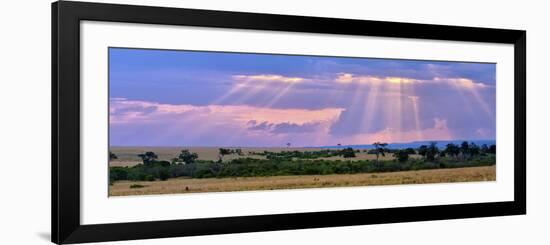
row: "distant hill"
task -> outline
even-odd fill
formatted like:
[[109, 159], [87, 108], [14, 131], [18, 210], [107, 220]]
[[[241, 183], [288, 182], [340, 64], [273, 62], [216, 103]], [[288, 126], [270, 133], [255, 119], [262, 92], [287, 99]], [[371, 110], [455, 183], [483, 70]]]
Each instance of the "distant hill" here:
[[[396, 149], [413, 148], [417, 148], [423, 145], [428, 145], [432, 142], [437, 142], [437, 146], [440, 148], [444, 148], [447, 144], [452, 143], [459, 145], [464, 141], [470, 142], [474, 142], [476, 144], [480, 146], [484, 144], [491, 145], [496, 144], [496, 140], [432, 140], [430, 141], [417, 141], [405, 143], [389, 143], [387, 148]], [[362, 145], [352, 145], [330, 146], [326, 146], [314, 147], [317, 148], [345, 148], [350, 147], [356, 149], [369, 149], [376, 148], [371, 144], [366, 144]]]

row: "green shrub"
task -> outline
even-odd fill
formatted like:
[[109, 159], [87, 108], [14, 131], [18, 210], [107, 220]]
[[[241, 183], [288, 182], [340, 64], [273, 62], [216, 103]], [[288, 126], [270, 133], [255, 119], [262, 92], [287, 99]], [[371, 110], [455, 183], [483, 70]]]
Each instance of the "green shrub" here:
[[166, 169], [161, 169], [159, 172], [159, 179], [163, 181], [168, 179], [170, 176], [170, 174], [168, 168], [164, 168]]
[[[147, 165], [139, 164], [132, 167], [109, 167], [109, 178], [110, 184], [119, 180], [144, 181], [164, 180], [177, 177], [205, 178], [267, 176], [288, 175], [317, 175], [340, 174], [367, 173], [402, 171], [428, 169], [451, 168], [495, 165], [495, 156], [491, 154], [477, 156], [465, 161], [450, 156], [437, 158], [432, 161], [428, 161], [421, 159], [413, 159], [409, 158], [405, 161], [398, 161], [401, 159], [374, 162], [366, 160], [347, 161], [318, 159], [310, 160], [297, 158], [279, 157], [272, 159], [239, 158], [221, 163], [212, 161], [197, 160], [189, 164], [171, 164], [165, 161], [150, 161]], [[285, 152], [286, 155], [297, 154], [293, 152]]]
[[408, 150], [400, 150], [395, 153], [394, 154], [399, 162], [407, 162], [409, 158], [410, 151]]
[[126, 167], [110, 167], [109, 176], [110, 180], [116, 181], [117, 180], [124, 180], [128, 179], [128, 168]]

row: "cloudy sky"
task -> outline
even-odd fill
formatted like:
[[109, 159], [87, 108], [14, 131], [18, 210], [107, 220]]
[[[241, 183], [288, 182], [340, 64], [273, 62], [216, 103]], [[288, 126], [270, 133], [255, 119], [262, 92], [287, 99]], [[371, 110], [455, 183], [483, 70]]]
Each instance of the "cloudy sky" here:
[[111, 48], [109, 52], [110, 108], [110, 144], [114, 146], [284, 146], [287, 142], [295, 146], [308, 146], [368, 144], [378, 141], [389, 142], [405, 142], [429, 140], [467, 140], [495, 138], [496, 64], [403, 60], [279, 55], [129, 49]]

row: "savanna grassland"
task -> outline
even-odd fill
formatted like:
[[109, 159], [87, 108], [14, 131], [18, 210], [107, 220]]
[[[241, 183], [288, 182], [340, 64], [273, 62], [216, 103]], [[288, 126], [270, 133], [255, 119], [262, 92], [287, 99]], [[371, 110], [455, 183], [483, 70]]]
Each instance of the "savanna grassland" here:
[[487, 166], [485, 167], [476, 167], [449, 169], [442, 169], [377, 173], [343, 174], [319, 175], [282, 176], [254, 177], [216, 178], [197, 179], [187, 178], [174, 178], [163, 181], [122, 181], [116, 182], [110, 187], [109, 194], [113, 196], [141, 195], [183, 193], [214, 192], [242, 191], [261, 190], [288, 189], [331, 187], [364, 186], [436, 183], [467, 182], [480, 181], [494, 181], [496, 178], [495, 166]]
[[416, 148], [398, 149], [387, 149], [387, 144], [376, 142], [373, 149], [354, 149], [352, 147], [328, 148], [239, 148], [191, 147], [184, 148], [168, 147], [112, 147], [110, 153], [109, 178], [110, 182], [109, 195], [114, 196], [179, 193], [214, 192], [305, 188], [356, 186], [413, 184], [482, 181], [494, 181], [496, 177], [496, 145], [483, 145], [479, 146], [474, 143], [448, 144], [443, 147], [438, 147], [436, 142]]

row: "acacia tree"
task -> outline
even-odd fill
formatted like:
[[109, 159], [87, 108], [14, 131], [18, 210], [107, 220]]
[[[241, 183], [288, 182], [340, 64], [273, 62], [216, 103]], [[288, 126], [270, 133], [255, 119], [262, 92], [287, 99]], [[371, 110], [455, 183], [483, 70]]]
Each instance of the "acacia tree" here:
[[410, 151], [406, 149], [401, 149], [403, 150], [398, 150], [398, 151], [394, 153], [394, 157], [400, 162], [407, 162], [409, 158]]
[[409, 155], [414, 154], [416, 154], [416, 151], [412, 148], [409, 147], [409, 148], [404, 149], [404, 151], [406, 151]]
[[186, 150], [182, 150], [181, 152], [178, 156], [178, 161], [184, 162], [185, 164], [194, 163], [197, 158], [198, 160], [198, 154], [196, 153], [191, 153], [189, 150], [185, 149]]
[[[342, 150], [341, 149], [341, 153], [344, 158], [352, 158], [356, 157], [355, 152], [352, 148], [348, 147], [349, 148], [346, 148]], [[350, 160], [351, 163], [351, 159]]]
[[427, 154], [428, 146], [424, 145], [421, 145], [418, 149], [418, 154], [422, 156], [424, 158], [425, 158]]
[[461, 155], [462, 153], [462, 158], [465, 159], [465, 157], [469, 155], [470, 154], [469, 145], [467, 141], [465, 141], [461, 143], [460, 150]]
[[472, 141], [469, 145], [469, 154], [471, 158], [472, 158], [480, 154], [481, 150], [480, 147], [473, 142]]
[[458, 157], [459, 153], [460, 153], [460, 149], [458, 145], [451, 143], [450, 143], [446, 145], [446, 149], [443, 151], [450, 156], [455, 158]]
[[482, 154], [486, 154], [489, 153], [489, 148], [487, 144], [482, 144], [482, 145], [480, 150]]
[[138, 154], [138, 158], [139, 156], [142, 160], [144, 165], [147, 165], [154, 162], [158, 157], [154, 152], [149, 151], [142, 154]]
[[225, 155], [229, 155], [233, 152], [229, 149], [221, 148], [219, 148], [219, 162], [222, 162], [223, 160], [223, 156]]
[[385, 143], [377, 142], [373, 143], [374, 147], [375, 147], [374, 152], [376, 156], [376, 162], [379, 163], [379, 155], [385, 156], [385, 152], [388, 152], [388, 149], [385, 147], [389, 144]]
[[117, 155], [110, 151], [109, 152], [109, 160], [111, 160], [118, 159]]
[[242, 151], [242, 149], [238, 148], [240, 149], [235, 149], [235, 151], [234, 151], [237, 155], [241, 156], [244, 155]]
[[435, 158], [439, 152], [439, 150], [437, 146], [437, 142], [430, 142], [430, 144], [427, 148], [426, 155], [426, 160], [430, 161], [434, 161], [435, 159]]

